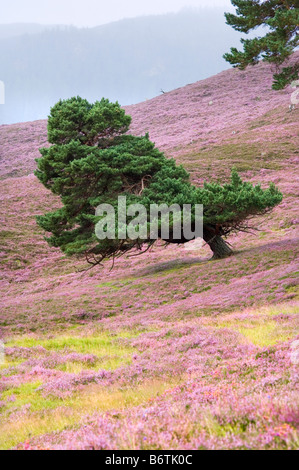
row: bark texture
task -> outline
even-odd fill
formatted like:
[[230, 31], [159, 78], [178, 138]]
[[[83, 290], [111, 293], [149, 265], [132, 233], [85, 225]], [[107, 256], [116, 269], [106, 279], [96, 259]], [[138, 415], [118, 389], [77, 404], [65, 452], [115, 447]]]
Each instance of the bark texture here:
[[208, 230], [204, 228], [203, 235], [204, 240], [209, 246], [213, 253], [213, 259], [220, 259], [228, 257], [234, 255], [233, 251], [221, 236], [222, 235], [216, 234], [212, 230]]

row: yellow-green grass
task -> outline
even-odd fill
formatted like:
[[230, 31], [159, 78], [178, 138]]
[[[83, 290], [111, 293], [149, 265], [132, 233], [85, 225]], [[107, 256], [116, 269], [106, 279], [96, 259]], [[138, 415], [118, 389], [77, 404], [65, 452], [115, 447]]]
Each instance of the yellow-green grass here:
[[85, 354], [95, 354], [102, 349], [112, 351], [119, 348], [118, 339], [123, 338], [130, 338], [138, 336], [138, 333], [134, 332], [118, 332], [114, 335], [107, 332], [95, 332], [94, 334], [86, 336], [77, 334], [75, 335], [73, 330], [71, 335], [67, 334], [60, 335], [50, 338], [32, 336], [17, 336], [8, 340], [5, 344], [9, 347], [25, 347], [30, 348], [40, 346], [48, 350], [59, 351], [66, 349]]
[[9, 449], [26, 440], [33, 437], [57, 431], [61, 431], [72, 427], [76, 427], [82, 418], [95, 412], [104, 412], [110, 410], [120, 411], [130, 407], [141, 405], [158, 396], [170, 388], [178, 385], [182, 380], [178, 377], [174, 378], [167, 378], [167, 381], [157, 379], [143, 383], [133, 388], [129, 387], [125, 388], [104, 388], [100, 386], [92, 385], [85, 388], [84, 392], [78, 392], [71, 398], [61, 401], [57, 407], [57, 399], [44, 399], [36, 389], [39, 383], [24, 385], [13, 391], [17, 396], [14, 405], [31, 403], [31, 408], [29, 412], [19, 416], [18, 419], [9, 419], [9, 413], [2, 414], [2, 424], [0, 421], [0, 448], [4, 450]]
[[[31, 437], [54, 431], [58, 431], [77, 425], [81, 418], [96, 411], [119, 410], [132, 406], [137, 406], [155, 397], [180, 381], [179, 378], [168, 378], [164, 381], [158, 380], [144, 383], [133, 388], [125, 388], [119, 389], [115, 387], [104, 388], [100, 386], [93, 385], [85, 386], [83, 391], [74, 392], [71, 397], [62, 400], [54, 397], [44, 397], [38, 389], [42, 383], [38, 381], [26, 383], [19, 386], [10, 388], [1, 394], [0, 400], [5, 400], [5, 407], [0, 418], [0, 449], [8, 449]], [[136, 337], [140, 333], [123, 331], [116, 336], [105, 332], [95, 333], [91, 336], [77, 336], [63, 335], [52, 338], [29, 336], [15, 337], [6, 342], [7, 347], [21, 347], [32, 348], [41, 346], [48, 350], [57, 352], [70, 351], [86, 354], [93, 354], [99, 357], [100, 362], [96, 368], [114, 368], [121, 364], [128, 363], [135, 349], [120, 340], [124, 338]], [[83, 367], [80, 363], [67, 363], [60, 367], [68, 372], [79, 373]], [[7, 360], [6, 367], [14, 363]], [[19, 413], [15, 420], [15, 412]], [[27, 409], [26, 405], [31, 405]]]
[[[63, 400], [53, 397], [44, 398], [41, 391], [36, 390], [42, 384], [38, 382], [27, 383], [3, 392], [0, 399], [8, 400], [13, 394], [13, 401], [8, 401], [0, 419], [0, 448], [5, 449], [11, 448], [32, 437], [77, 426], [83, 417], [97, 411], [119, 410], [143, 404], [180, 382], [183, 378], [177, 377], [162, 381], [158, 380], [147, 381], [133, 388], [127, 387], [122, 389], [115, 387], [104, 388], [99, 385], [90, 385]], [[30, 347], [42, 346], [49, 351], [71, 351], [86, 354], [95, 354], [101, 361], [99, 369], [107, 362], [105, 368], [112, 368], [122, 363], [127, 363], [135, 349], [120, 339], [136, 337], [141, 333], [136, 331], [122, 331], [114, 335], [107, 332], [95, 332], [91, 335], [83, 331], [73, 331], [66, 334], [52, 338], [46, 337], [29, 336], [15, 337], [6, 342], [7, 346]], [[219, 329], [228, 328], [239, 332], [243, 335], [245, 340], [262, 347], [271, 346], [275, 344], [295, 337], [299, 332], [292, 321], [291, 328], [289, 322], [277, 322], [272, 317], [276, 315], [293, 315], [299, 312], [299, 306], [293, 303], [251, 309], [212, 319], [208, 318], [202, 319], [205, 326]], [[82, 364], [74, 363], [69, 363], [62, 366], [67, 372], [79, 373], [82, 369]], [[207, 426], [210, 432], [218, 434], [222, 429], [214, 429], [214, 423], [208, 419]], [[18, 419], [14, 419], [15, 410], [21, 410]], [[30, 409], [22, 413], [23, 408], [30, 403]]]
[[[16, 444], [18, 439], [14, 440], [13, 435], [16, 430], [16, 436], [22, 434], [22, 430], [17, 431], [19, 424], [13, 424], [9, 416], [17, 412], [22, 413], [17, 421], [21, 423], [25, 420], [25, 429], [33, 429], [24, 432], [25, 440], [30, 434], [35, 435], [57, 429], [54, 423], [58, 423], [58, 429], [63, 429], [65, 424], [72, 425], [83, 414], [96, 409], [107, 409], [111, 406], [125, 406], [128, 400], [134, 404], [134, 391], [104, 391], [98, 387], [98, 398], [91, 391], [91, 387], [85, 387], [86, 392], [74, 393], [71, 398], [64, 400], [53, 397], [44, 397], [38, 389], [42, 382], [33, 381], [22, 384], [5, 391], [0, 395], [0, 400], [5, 401], [5, 406], [0, 417], [0, 448], [2, 448], [2, 443], [6, 442], [5, 433], [9, 436], [7, 442]], [[104, 332], [96, 332], [92, 335], [87, 335], [76, 331], [77, 336], [71, 336], [71, 333], [55, 337], [21, 336], [12, 338], [6, 342], [6, 347], [15, 347], [34, 348], [41, 346], [47, 350], [60, 353], [73, 352], [84, 354], [92, 354], [98, 357], [98, 361], [92, 366], [78, 362], [69, 362], [55, 367], [69, 373], [79, 373], [84, 369], [90, 368], [99, 369], [114, 369], [122, 365], [127, 365], [131, 363], [132, 352], [136, 353], [135, 349], [122, 340], [132, 337], [136, 337], [140, 333], [123, 331], [115, 335]], [[10, 360], [8, 355], [5, 362], [1, 367], [2, 370], [9, 367], [18, 365], [27, 359]], [[136, 399], [138, 404], [143, 396], [147, 397], [151, 388], [145, 385]], [[30, 405], [27, 412], [23, 415], [25, 405]], [[67, 410], [66, 417], [61, 409], [62, 405]], [[154, 385], [153, 392], [163, 386], [159, 383], [159, 387]], [[41, 426], [41, 432], [33, 430]], [[57, 418], [60, 408], [61, 418]], [[51, 418], [54, 412], [56, 421]], [[3, 444], [8, 447], [12, 444]]]
[[[114, 369], [123, 364], [130, 364], [132, 354], [136, 350], [120, 340], [138, 336], [138, 333], [121, 332], [115, 336], [105, 332], [100, 333], [96, 333], [92, 336], [75, 336], [67, 334], [50, 338], [46, 338], [27, 336], [16, 337], [7, 341], [6, 344], [7, 347], [19, 347], [32, 348], [41, 346], [47, 350], [63, 353], [64, 352], [74, 352], [84, 354], [90, 354], [99, 357], [95, 367], [105, 369]], [[61, 370], [77, 373], [83, 368], [76, 362], [69, 362], [57, 367]]]
[[290, 340], [296, 337], [299, 333], [299, 324], [290, 326], [290, 322], [278, 322], [272, 319], [274, 315], [282, 315], [282, 320], [284, 315], [294, 315], [299, 313], [299, 304], [282, 304], [274, 306], [267, 306], [256, 309], [247, 309], [243, 312], [226, 316], [223, 320], [220, 318], [213, 320], [208, 319], [205, 323], [220, 329], [227, 328], [241, 333], [247, 340], [256, 345], [262, 347], [272, 346], [278, 343]]
[[14, 367], [22, 363], [24, 361], [22, 360], [13, 360], [8, 357], [5, 357], [3, 363], [0, 363], [0, 371], [12, 367]]
[[[6, 409], [2, 416], [9, 415], [10, 410], [20, 409], [24, 406], [30, 404], [30, 411], [32, 412], [47, 409], [52, 409], [57, 407], [61, 405], [61, 399], [52, 397], [48, 399], [43, 397], [41, 393], [37, 389], [42, 385], [42, 381], [35, 381], [33, 382], [25, 383], [17, 387], [10, 388], [1, 394], [1, 400], [6, 400], [13, 396], [13, 401], [6, 402]], [[1, 424], [1, 417], [0, 422]]]

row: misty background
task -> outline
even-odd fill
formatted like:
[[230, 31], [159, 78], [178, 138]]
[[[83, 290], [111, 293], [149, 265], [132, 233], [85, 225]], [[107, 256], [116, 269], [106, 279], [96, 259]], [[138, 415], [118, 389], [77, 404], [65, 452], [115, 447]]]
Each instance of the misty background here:
[[240, 34], [225, 24], [224, 8], [212, 8], [208, 9], [184, 9], [177, 13], [147, 16], [125, 19], [96, 27], [80, 28], [74, 26], [30, 24], [0, 24], [0, 78], [5, 84], [5, 105], [0, 105], [0, 125], [47, 118], [50, 109], [58, 100], [80, 95], [92, 102], [105, 97], [112, 101], [117, 101], [122, 105], [134, 104], [174, 89], [208, 77], [230, 67], [221, 56], [233, 46], [240, 47]]

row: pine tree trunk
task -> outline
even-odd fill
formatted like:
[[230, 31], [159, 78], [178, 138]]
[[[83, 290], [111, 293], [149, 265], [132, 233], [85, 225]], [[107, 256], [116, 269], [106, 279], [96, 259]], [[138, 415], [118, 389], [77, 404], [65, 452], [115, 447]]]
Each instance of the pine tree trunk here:
[[211, 259], [222, 259], [234, 255], [233, 251], [225, 241], [220, 235], [215, 235], [211, 234], [211, 232], [204, 230], [203, 236], [204, 240], [209, 246], [211, 249], [213, 253], [213, 258]]
[[[213, 253], [212, 259], [222, 259], [233, 255], [234, 253], [233, 251], [225, 241], [219, 234], [215, 234], [216, 228], [212, 226], [204, 226], [203, 231], [203, 237], [204, 241], [208, 244], [211, 249]], [[187, 239], [186, 240], [183, 236], [179, 239], [175, 239], [171, 237], [167, 239], [163, 238], [164, 241], [175, 244], [186, 243], [191, 240]]]

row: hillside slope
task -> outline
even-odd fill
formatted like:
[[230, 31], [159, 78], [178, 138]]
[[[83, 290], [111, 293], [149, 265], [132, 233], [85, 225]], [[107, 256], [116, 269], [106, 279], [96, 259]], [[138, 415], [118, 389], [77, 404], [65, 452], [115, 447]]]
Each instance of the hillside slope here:
[[143, 256], [119, 259], [111, 272], [109, 262], [103, 269], [79, 273], [85, 262], [65, 258], [57, 249], [49, 249], [33, 217], [59, 205], [59, 201], [44, 188], [32, 174], [39, 148], [46, 143], [46, 120], [0, 127], [1, 241], [1, 334], [6, 344], [6, 363], [1, 367], [0, 406], [2, 414], [0, 448], [95, 448], [99, 449], [132, 448], [186, 448], [298, 448], [298, 345], [295, 341], [298, 334], [298, 164], [299, 160], [298, 109], [288, 112], [292, 88], [277, 93], [271, 90], [272, 71], [264, 63], [243, 72], [231, 70], [125, 109], [133, 117], [131, 132], [138, 135], [148, 132], [159, 148], [185, 166], [197, 185], [206, 180], [228, 178], [232, 166], [236, 165], [244, 179], [265, 184], [273, 180], [284, 194], [284, 201], [273, 213], [257, 221], [257, 235], [243, 234], [228, 239], [236, 250], [236, 256], [220, 261], [209, 261], [210, 253], [206, 246], [199, 249], [192, 242], [184, 247], [158, 247]]

